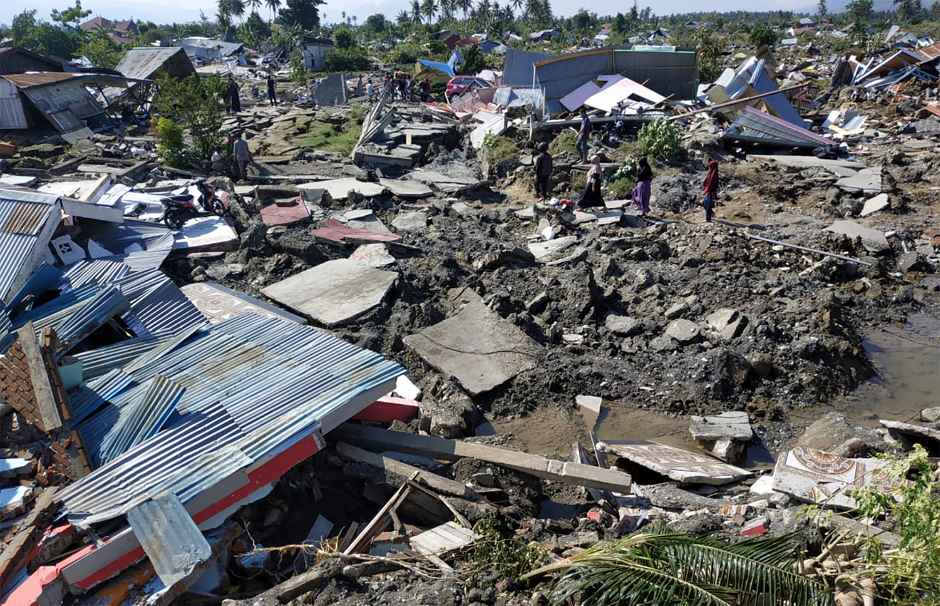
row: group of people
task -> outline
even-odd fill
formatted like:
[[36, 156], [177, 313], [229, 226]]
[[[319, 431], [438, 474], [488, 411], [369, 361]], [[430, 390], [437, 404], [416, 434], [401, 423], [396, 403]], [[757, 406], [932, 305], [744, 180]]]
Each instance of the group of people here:
[[[383, 85], [386, 87], [392, 86], [393, 93], [393, 97], [398, 100], [409, 101], [413, 100], [413, 89], [416, 82], [411, 77], [399, 69], [393, 74], [386, 72], [383, 78]], [[421, 102], [431, 102], [433, 99], [431, 92], [431, 84], [429, 78], [425, 76], [418, 84]], [[371, 101], [374, 95], [370, 93], [366, 89]], [[360, 83], [362, 78], [360, 75]], [[371, 85], [371, 78], [369, 82]]]
[[[589, 157], [589, 167], [584, 188], [576, 206], [581, 208], [604, 207], [603, 190], [603, 171], [600, 155], [594, 154]], [[650, 212], [651, 182], [654, 177], [648, 159], [642, 155], [636, 162], [636, 185], [632, 192], [632, 200], [642, 216], [647, 216]], [[553, 159], [549, 151], [549, 143], [541, 142], [538, 147], [539, 153], [535, 160], [535, 193], [543, 205], [550, 196], [550, 179], [553, 172]], [[705, 212], [705, 222], [712, 222], [714, 201], [719, 185], [718, 162], [711, 159], [707, 164], [708, 170], [703, 186], [703, 205]], [[586, 129], [583, 122], [589, 122], [583, 110], [582, 130]], [[578, 153], [584, 160], [584, 154], [579, 145]], [[579, 143], [582, 136], [579, 131]]]
[[[230, 76], [227, 92], [227, 98], [229, 105], [226, 112], [237, 113], [241, 111], [240, 92], [240, 88], [235, 80], [234, 76]], [[276, 92], [276, 81], [274, 75], [269, 74], [266, 79], [266, 87], [269, 104], [276, 107], [278, 103]]]

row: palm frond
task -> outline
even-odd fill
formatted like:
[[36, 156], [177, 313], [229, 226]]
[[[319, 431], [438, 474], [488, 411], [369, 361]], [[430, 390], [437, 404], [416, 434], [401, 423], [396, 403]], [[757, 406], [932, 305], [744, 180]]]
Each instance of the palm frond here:
[[665, 533], [658, 529], [651, 532], [638, 533], [613, 542], [599, 545], [571, 559], [570, 566], [559, 581], [556, 597], [561, 601], [580, 593], [583, 606], [610, 606], [633, 603], [641, 604], [703, 606], [728, 606], [742, 604], [798, 604], [808, 606], [827, 606], [833, 599], [825, 586], [795, 571], [795, 537], [748, 541], [732, 545], [713, 538], [687, 534]]

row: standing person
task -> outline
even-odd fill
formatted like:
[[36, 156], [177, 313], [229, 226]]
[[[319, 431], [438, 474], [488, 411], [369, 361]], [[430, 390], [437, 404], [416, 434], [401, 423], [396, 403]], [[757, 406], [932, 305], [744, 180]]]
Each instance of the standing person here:
[[356, 96], [358, 97], [363, 95], [363, 91], [364, 85], [363, 80], [363, 76], [360, 74], [358, 77], [357, 83], [357, 87]]
[[604, 202], [602, 194], [602, 189], [603, 171], [601, 167], [601, 161], [599, 155], [593, 155], [590, 159], [591, 167], [587, 175], [586, 184], [585, 188], [578, 202], [578, 206], [585, 208], [603, 206]]
[[243, 181], [246, 179], [246, 174], [247, 166], [251, 161], [251, 155], [248, 144], [242, 137], [241, 131], [236, 134], [236, 139], [233, 146], [233, 151], [235, 162], [237, 166], [239, 179]]
[[269, 100], [270, 105], [274, 106], [278, 106], [276, 95], [275, 84], [275, 80], [273, 75], [269, 74], [267, 81], [267, 92]]
[[402, 101], [407, 100], [408, 80], [407, 76], [402, 72], [401, 78], [399, 82], [400, 90], [400, 97]]
[[718, 163], [714, 160], [710, 160], [707, 165], [708, 171], [704, 184], [703, 197], [703, 206], [705, 210], [706, 218], [706, 222], [711, 222], [713, 213], [713, 202], [714, 198], [717, 194], [719, 183]]
[[591, 129], [591, 124], [585, 108], [582, 107], [580, 111], [581, 121], [581, 125], [577, 135], [576, 150], [578, 153], [582, 163], [588, 162], [588, 139]]
[[371, 104], [374, 100], [374, 89], [373, 84], [371, 78], [367, 80], [366, 87], [366, 93], [369, 101]]
[[236, 113], [240, 112], [240, 105], [239, 88], [233, 77], [230, 80], [229, 90], [228, 90], [230, 98], [231, 110], [232, 113]]
[[535, 191], [540, 203], [544, 203], [550, 194], [550, 187], [549, 182], [553, 169], [553, 161], [552, 157], [548, 152], [549, 146], [547, 142], [541, 142], [538, 146], [539, 154], [536, 159], [535, 164]]
[[431, 85], [428, 77], [425, 77], [421, 82], [420, 86], [421, 92], [421, 100], [426, 103], [432, 102], [431, 91]]
[[632, 198], [642, 216], [646, 216], [650, 211], [649, 203], [651, 195], [651, 181], [653, 177], [652, 171], [649, 165], [648, 160], [645, 156], [641, 156], [637, 162], [637, 183], [632, 193]]

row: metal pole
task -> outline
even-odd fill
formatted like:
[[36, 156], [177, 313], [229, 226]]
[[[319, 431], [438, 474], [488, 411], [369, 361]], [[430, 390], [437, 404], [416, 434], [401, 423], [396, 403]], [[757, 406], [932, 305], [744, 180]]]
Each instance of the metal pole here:
[[865, 266], [871, 266], [871, 263], [845, 256], [816, 249], [809, 248], [797, 245], [761, 237], [742, 232], [741, 233], [747, 238], [795, 249], [831, 257]]

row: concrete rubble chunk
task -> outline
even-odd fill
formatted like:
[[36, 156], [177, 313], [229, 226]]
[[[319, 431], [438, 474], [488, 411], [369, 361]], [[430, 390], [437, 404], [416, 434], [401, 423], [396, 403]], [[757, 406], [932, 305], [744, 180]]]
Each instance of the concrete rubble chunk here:
[[866, 201], [860, 214], [860, 216], [865, 217], [889, 207], [890, 205], [889, 199], [887, 194], [882, 193]]
[[550, 241], [529, 243], [528, 247], [530, 251], [538, 261], [543, 261], [564, 250], [577, 243], [577, 236], [566, 236], [561, 238], [557, 238]]
[[866, 456], [877, 450], [883, 441], [870, 429], [850, 425], [841, 413], [830, 412], [813, 422], [797, 440], [797, 444], [804, 447], [825, 452], [844, 457], [853, 457]]
[[393, 195], [400, 198], [412, 199], [429, 197], [433, 193], [430, 187], [420, 182], [396, 179], [380, 179], [379, 184], [385, 188]]
[[747, 413], [742, 411], [731, 411], [712, 416], [692, 416], [692, 422], [689, 429], [694, 440], [715, 440], [723, 438], [747, 442], [753, 438], [753, 433]]
[[321, 189], [326, 190], [334, 201], [341, 201], [347, 199], [351, 190], [366, 197], [375, 197], [381, 195], [385, 188], [379, 184], [369, 182], [359, 181], [353, 178], [341, 178], [336, 179], [306, 183], [296, 186], [300, 189]]
[[940, 430], [929, 427], [888, 420], [879, 420], [880, 424], [888, 429], [892, 436], [908, 446], [918, 443], [924, 444], [925, 446], [940, 443]]
[[318, 323], [328, 327], [337, 326], [358, 317], [380, 305], [397, 280], [398, 273], [380, 270], [349, 259], [341, 259], [326, 262], [264, 288], [262, 292], [272, 299], [311, 318]]
[[423, 211], [412, 211], [400, 214], [392, 221], [391, 225], [395, 231], [402, 232], [407, 232], [420, 231], [426, 229], [428, 217], [427, 212]]
[[723, 331], [739, 317], [737, 310], [727, 308], [723, 309], [720, 309], [706, 316], [705, 321], [708, 326], [713, 330], [720, 333]]
[[749, 488], [749, 493], [756, 495], [769, 495], [774, 493], [773, 486], [773, 475], [763, 475], [756, 480]]
[[605, 321], [605, 327], [616, 335], [625, 336], [634, 336], [643, 332], [643, 326], [638, 320], [632, 317], [617, 315], [608, 315]]
[[536, 365], [541, 353], [537, 343], [516, 327], [478, 301], [467, 305], [457, 314], [416, 334], [404, 338], [405, 345], [409, 347], [431, 366], [456, 379], [472, 397], [491, 390]]
[[388, 251], [385, 245], [381, 243], [362, 244], [349, 256], [349, 260], [364, 264], [371, 267], [379, 268], [394, 265], [397, 261]]
[[575, 399], [580, 409], [587, 410], [599, 415], [602, 404], [602, 398], [595, 396], [577, 395]]
[[683, 345], [689, 344], [694, 342], [700, 337], [701, 331], [700, 327], [695, 323], [689, 320], [683, 319], [678, 319], [670, 322], [665, 331], [665, 335], [673, 338]]
[[707, 456], [651, 441], [607, 441], [597, 444], [603, 451], [611, 453], [682, 483], [695, 483], [715, 485], [722, 485], [744, 479], [752, 475], [749, 471], [727, 464]]
[[928, 408], [921, 411], [920, 416], [921, 420], [931, 423], [935, 423], [940, 422], [940, 407], [931, 407], [933, 408]]
[[871, 252], [878, 252], [888, 248], [888, 243], [884, 233], [880, 231], [863, 226], [854, 221], [844, 220], [836, 221], [825, 230], [827, 231], [839, 234], [843, 234], [853, 239], [857, 237], [860, 238], [864, 247]]
[[[882, 460], [868, 458], [847, 458], [815, 449], [798, 446], [780, 455], [774, 470], [773, 489], [803, 501], [836, 508], [850, 509], [856, 507], [850, 493], [856, 488], [879, 482], [880, 476], [875, 472], [886, 464]], [[881, 486], [887, 491], [891, 486]]]
[[882, 183], [881, 170], [878, 168], [875, 169], [867, 168], [860, 171], [856, 176], [844, 177], [836, 181], [836, 186], [847, 191], [859, 191], [869, 193], [882, 193]]

